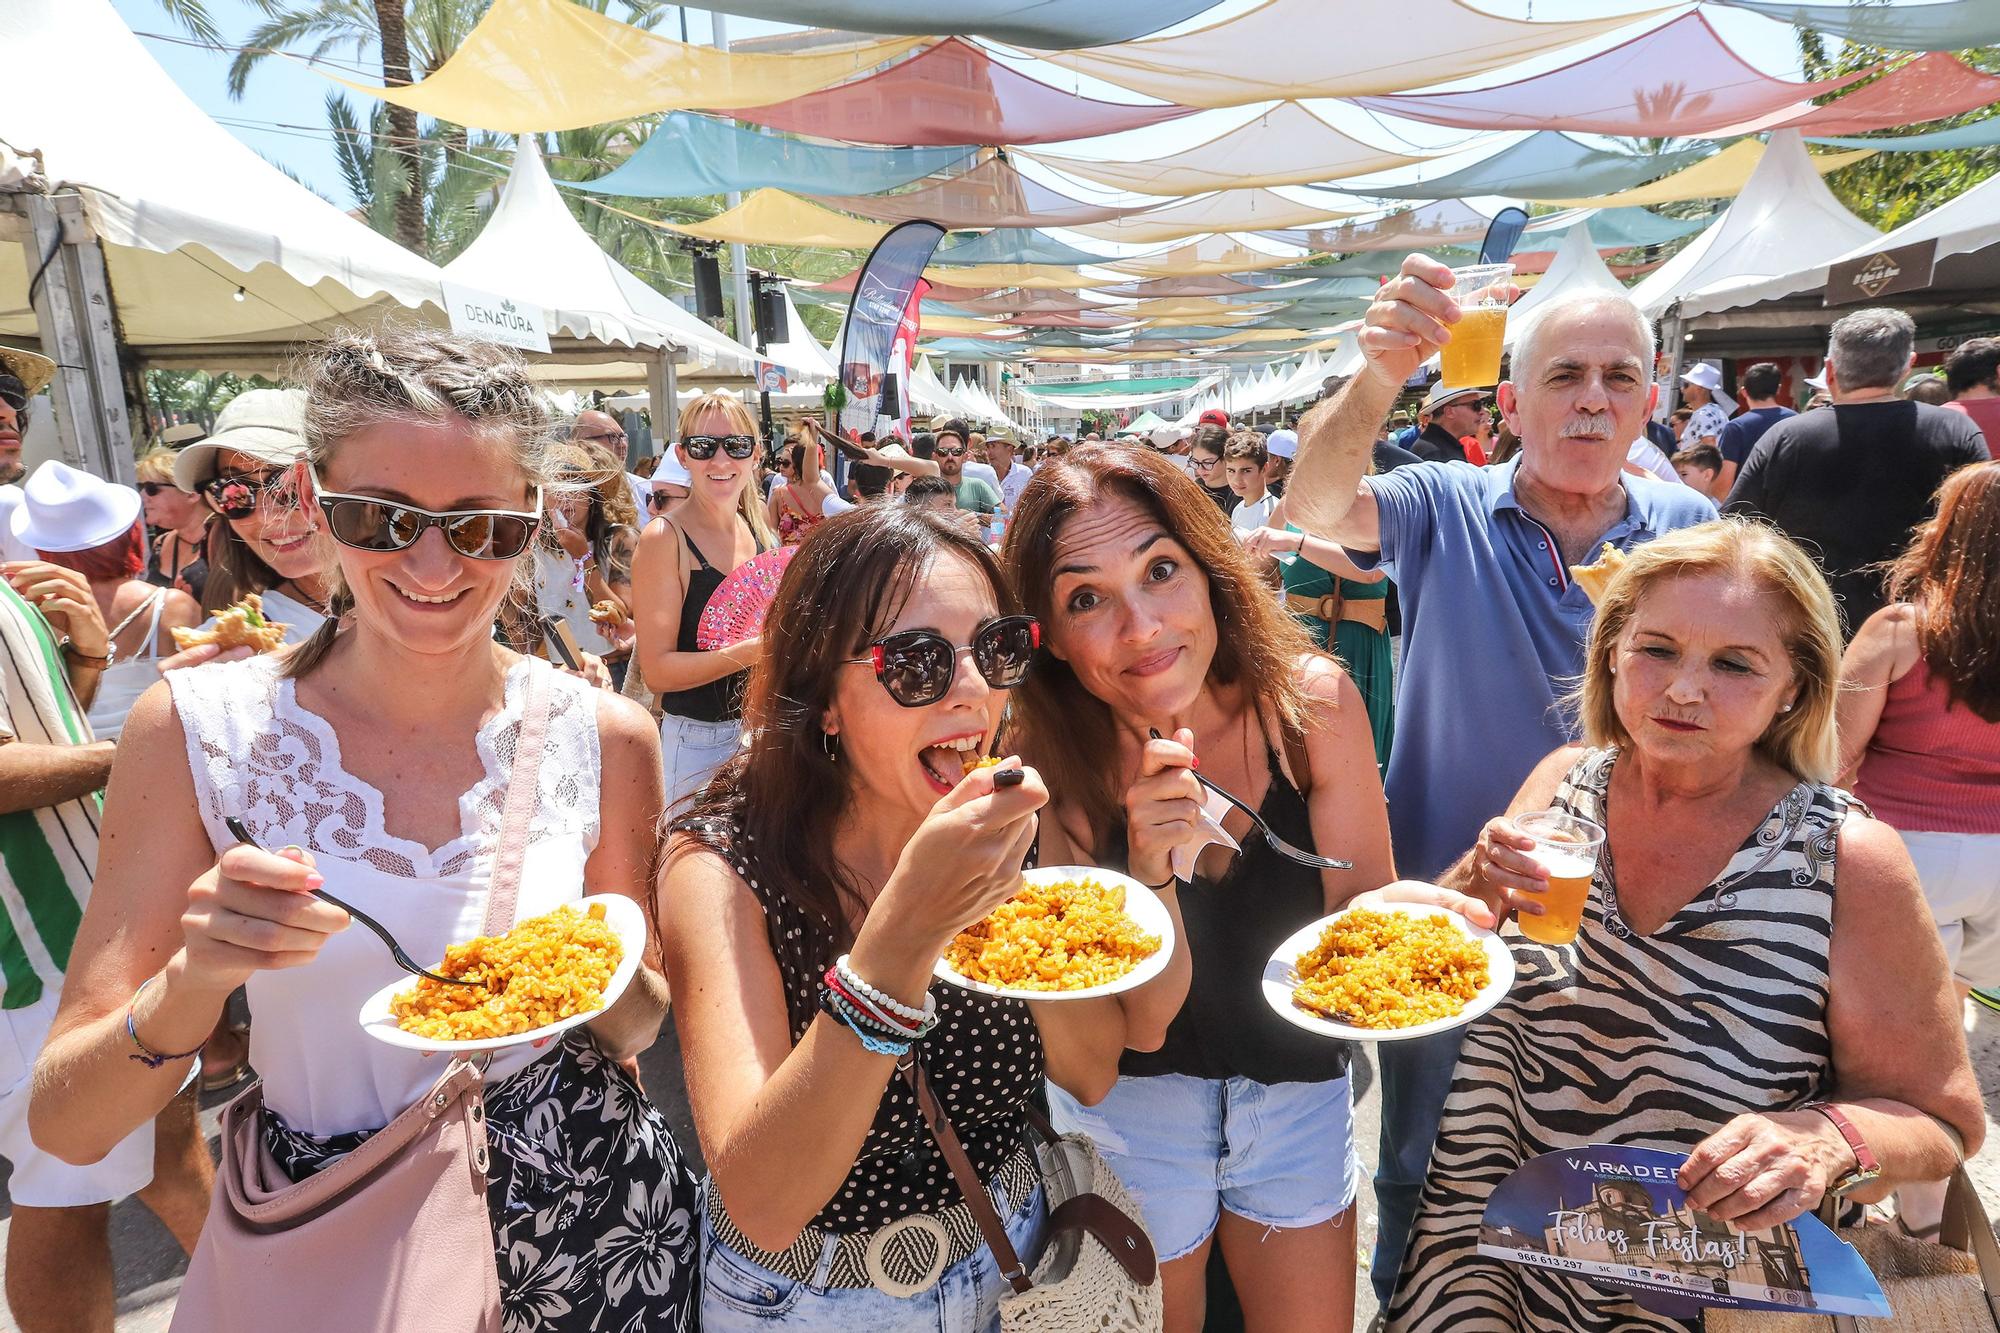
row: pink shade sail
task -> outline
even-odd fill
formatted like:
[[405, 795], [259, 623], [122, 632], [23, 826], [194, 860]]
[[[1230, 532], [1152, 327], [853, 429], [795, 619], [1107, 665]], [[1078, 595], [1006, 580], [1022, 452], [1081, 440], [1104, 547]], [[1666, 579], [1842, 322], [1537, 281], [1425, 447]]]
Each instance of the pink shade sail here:
[[995, 156], [968, 172], [897, 194], [856, 196], [819, 196], [832, 207], [884, 221], [929, 220], [951, 229], [1006, 227], [1070, 227], [1107, 221], [1139, 212], [1143, 209], [1088, 204], [1026, 178], [1002, 157]]
[[1357, 97], [1352, 102], [1369, 110], [1442, 125], [1485, 130], [1561, 130], [1619, 136], [1667, 137], [1715, 134], [1804, 105], [1809, 99], [1843, 88], [1880, 70], [1879, 64], [1838, 79], [1800, 84], [1769, 77], [1748, 64], [1726, 44], [1701, 14], [1693, 11], [1599, 54], [1546, 73], [1499, 86], [1454, 92]]
[[1845, 135], [1897, 128], [1957, 115], [2000, 101], [2000, 77], [1984, 74], [1949, 54], [1932, 52], [1893, 70], [1866, 86], [1828, 103], [1762, 128], [1795, 128], [1812, 135]]
[[780, 103], [730, 111], [736, 119], [800, 134], [855, 143], [921, 146], [964, 144], [1036, 144], [1112, 134], [1190, 115], [1194, 109], [1177, 105], [1129, 105], [1102, 101], [1073, 94], [1010, 69], [962, 39], [950, 38], [875, 74]]

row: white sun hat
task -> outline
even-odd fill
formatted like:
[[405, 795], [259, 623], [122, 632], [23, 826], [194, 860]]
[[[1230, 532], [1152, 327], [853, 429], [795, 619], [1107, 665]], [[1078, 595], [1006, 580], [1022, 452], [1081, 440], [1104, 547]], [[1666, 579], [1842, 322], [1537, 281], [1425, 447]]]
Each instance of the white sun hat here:
[[54, 459], [40, 465], [22, 486], [23, 499], [11, 516], [11, 533], [18, 542], [37, 551], [64, 553], [88, 550], [112, 542], [128, 533], [140, 517], [142, 502], [138, 490], [101, 479]]

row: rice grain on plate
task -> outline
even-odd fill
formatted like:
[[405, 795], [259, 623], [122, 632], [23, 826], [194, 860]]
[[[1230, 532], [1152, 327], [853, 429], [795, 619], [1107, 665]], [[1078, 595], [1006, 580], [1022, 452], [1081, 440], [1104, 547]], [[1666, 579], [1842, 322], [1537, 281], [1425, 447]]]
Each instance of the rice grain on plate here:
[[1041, 991], [1075, 991], [1106, 984], [1126, 975], [1161, 948], [1161, 937], [1144, 932], [1124, 911], [1124, 889], [1086, 879], [1027, 885], [981, 921], [961, 932], [949, 947], [944, 960], [967, 979], [1002, 988]]
[[1449, 916], [1412, 916], [1357, 907], [1326, 926], [1317, 944], [1296, 960], [1299, 982], [1292, 996], [1301, 1007], [1335, 1021], [1370, 1029], [1405, 1028], [1459, 1015], [1490, 981], [1485, 947], [1468, 937]]
[[527, 1032], [603, 1006], [604, 992], [623, 956], [623, 946], [607, 922], [602, 904], [591, 904], [586, 913], [568, 905], [520, 923], [500, 937], [483, 936], [447, 948], [444, 960], [432, 970], [446, 976], [480, 981], [478, 987], [455, 986], [420, 977], [415, 987], [396, 996], [389, 1009], [401, 1030], [436, 1040], [478, 1040]]

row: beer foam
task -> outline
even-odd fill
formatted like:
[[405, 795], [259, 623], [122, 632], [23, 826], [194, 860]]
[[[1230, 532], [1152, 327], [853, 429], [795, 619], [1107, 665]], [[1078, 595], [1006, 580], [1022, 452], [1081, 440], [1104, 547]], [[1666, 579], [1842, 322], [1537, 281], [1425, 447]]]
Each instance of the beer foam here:
[[1592, 877], [1595, 863], [1591, 857], [1538, 844], [1530, 856], [1553, 878], [1575, 879]]

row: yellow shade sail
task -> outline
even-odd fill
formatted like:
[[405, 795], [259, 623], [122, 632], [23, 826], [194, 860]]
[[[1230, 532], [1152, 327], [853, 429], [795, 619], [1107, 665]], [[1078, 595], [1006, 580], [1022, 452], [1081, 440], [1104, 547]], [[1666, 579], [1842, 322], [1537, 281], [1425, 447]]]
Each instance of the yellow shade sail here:
[[1092, 278], [1081, 275], [1076, 269], [1049, 265], [1004, 264], [928, 267], [923, 274], [932, 283], [970, 289], [999, 290], [1016, 287], [1038, 290], [1074, 290], [1114, 285], [1119, 278]]
[[[1646, 206], [1693, 199], [1732, 198], [1740, 192], [1767, 151], [1765, 142], [1747, 138], [1681, 171], [1642, 186], [1603, 196], [1542, 201], [1562, 206], [1606, 208], [1632, 206]], [[1812, 158], [1814, 169], [1824, 175], [1873, 155], [1868, 149], [1832, 153]]]
[[1118, 272], [1144, 278], [1243, 273], [1282, 267], [1301, 262], [1299, 257], [1278, 256], [1252, 249], [1226, 236], [1211, 236], [1156, 254], [1122, 260], [1103, 266]]
[[1072, 230], [1102, 240], [1139, 244], [1165, 242], [1213, 233], [1321, 226], [1356, 215], [1355, 210], [1340, 210], [1321, 204], [1300, 203], [1268, 189], [1229, 189], [1107, 221], [1073, 226]]
[[849, 249], [870, 249], [889, 229], [883, 224], [861, 220], [822, 207], [775, 188], [765, 188], [752, 192], [739, 205], [697, 224], [662, 223], [667, 228], [683, 234], [716, 242]]
[[1107, 188], [1161, 196], [1190, 195], [1231, 187], [1264, 187], [1315, 183], [1376, 174], [1427, 160], [1422, 156], [1381, 150], [1348, 136], [1296, 102], [1283, 102], [1248, 123], [1200, 145], [1164, 157], [1140, 161], [1104, 161], [1047, 153], [1014, 152], [1049, 168]]
[[676, 41], [609, 18], [570, 0], [496, 0], [465, 41], [440, 69], [419, 83], [390, 89], [338, 78], [334, 80], [358, 91], [451, 123], [513, 133], [575, 128], [629, 119], [650, 112], [690, 108], [730, 109], [784, 101], [869, 72], [922, 46], [923, 39], [890, 39], [828, 50], [778, 54], [734, 53]]
[[1294, 341], [1310, 335], [1310, 331], [1272, 327], [1241, 330], [1209, 341], [1208, 346], [1235, 346], [1274, 342]]
[[1630, 12], [1571, 22], [1529, 22], [1488, 14], [1459, 0], [1398, 0], [1394, 3], [1337, 4], [1322, 0], [1269, 0], [1247, 12], [1192, 31], [1073, 51], [1033, 53], [1049, 63], [1169, 102], [1211, 109], [1264, 101], [1387, 93], [1450, 82], [1499, 68], [1633, 24], [1647, 14]]
[[1021, 335], [1022, 330], [1002, 322], [952, 316], [925, 314], [922, 319], [921, 329], [923, 334], [973, 337], [1008, 338]]

